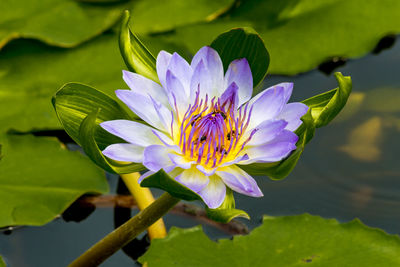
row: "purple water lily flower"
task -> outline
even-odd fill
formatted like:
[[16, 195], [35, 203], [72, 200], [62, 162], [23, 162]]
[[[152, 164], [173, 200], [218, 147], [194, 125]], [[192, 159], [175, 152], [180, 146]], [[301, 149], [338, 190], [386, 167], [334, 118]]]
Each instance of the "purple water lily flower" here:
[[207, 46], [200, 49], [189, 64], [177, 53], [172, 54], [162, 51], [158, 54], [156, 67], [160, 84], [134, 73], [123, 71], [123, 78], [131, 90], [117, 90], [115, 95], [147, 124], [126, 120], [107, 121], [100, 124], [107, 131], [125, 140], [127, 143], [112, 144], [103, 151], [104, 155], [114, 160], [141, 163], [150, 171], [141, 176], [141, 180], [162, 169], [177, 181], [197, 193], [210, 208], [218, 208], [222, 203], [226, 194], [226, 187], [245, 195], [256, 197], [263, 196], [255, 180], [237, 165], [278, 162], [286, 157], [295, 149], [298, 136], [292, 132], [302, 124], [300, 118], [307, 112], [308, 107], [301, 103], [287, 103], [291, 95], [293, 87], [293, 83], [282, 83], [266, 89], [251, 99], [253, 88], [253, 81], [250, 68], [246, 58], [234, 60], [229, 66], [225, 76], [221, 59], [215, 50]]

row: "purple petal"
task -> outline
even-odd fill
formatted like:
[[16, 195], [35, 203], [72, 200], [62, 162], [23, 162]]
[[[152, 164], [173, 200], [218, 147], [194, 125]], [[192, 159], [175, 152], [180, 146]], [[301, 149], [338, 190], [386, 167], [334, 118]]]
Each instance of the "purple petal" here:
[[207, 69], [202, 60], [197, 64], [197, 65], [193, 73], [192, 78], [190, 84], [190, 99], [193, 101], [195, 98], [197, 91], [200, 90], [200, 94], [199, 95], [200, 99], [204, 99], [207, 94], [209, 99], [210, 99], [215, 96], [217, 96], [217, 92], [212, 86], [211, 78], [211, 74], [209, 70]]
[[175, 178], [175, 180], [197, 193], [205, 187], [206, 187], [209, 182], [209, 178], [202, 173], [194, 167], [191, 168], [186, 170], [185, 170], [179, 175]]
[[166, 80], [166, 84], [169, 97], [169, 101], [172, 107], [177, 108], [179, 113], [179, 114], [183, 114], [186, 111], [189, 104], [189, 95], [186, 94], [183, 86], [179, 79], [169, 70], [167, 72]]
[[247, 146], [255, 146], [267, 143], [269, 142], [281, 133], [289, 123], [284, 120], [266, 120], [260, 124], [254, 129], [251, 131], [256, 130], [256, 131], [253, 135], [250, 140], [247, 144]]
[[218, 208], [221, 205], [225, 198], [226, 194], [226, 187], [222, 180], [218, 177], [218, 176], [214, 175], [209, 177], [210, 180], [206, 187], [205, 187], [200, 191], [198, 193], [201, 197], [207, 206], [212, 209]]
[[283, 82], [285, 83], [280, 83], [274, 86], [277, 87], [282, 87], [284, 90], [284, 101], [286, 104], [289, 100], [291, 96], [293, 89], [293, 83], [289, 82]]
[[164, 169], [167, 172], [171, 171], [171, 170], [176, 167], [170, 159], [168, 155], [171, 151], [171, 150], [161, 145], [153, 145], [149, 146], [144, 149], [143, 158], [143, 165], [148, 169], [151, 171], [156, 172], [160, 170], [160, 169]]
[[249, 156], [247, 154], [243, 154], [245, 155], [238, 156], [233, 160], [225, 162], [224, 163], [219, 166], [221, 167], [228, 166], [239, 163], [239, 162], [244, 161], [249, 159]]
[[[160, 119], [159, 113], [154, 105], [154, 101], [148, 96], [141, 95], [134, 92], [130, 90], [117, 90], [115, 93], [119, 99], [123, 102], [137, 115], [146, 122], [156, 128], [161, 129], [168, 132], [170, 131], [170, 122], [163, 122], [161, 117]], [[157, 103], [157, 106], [165, 112], [162, 113], [168, 113], [167, 108], [160, 103]], [[172, 117], [170, 114], [170, 120]]]
[[222, 62], [217, 52], [213, 48], [205, 46], [199, 50], [193, 58], [191, 62], [191, 66], [194, 71], [201, 61], [202, 61], [205, 67], [209, 72], [211, 74], [208, 79], [210, 80], [212, 88], [217, 91], [216, 97], [217, 96], [221, 95], [223, 91], [224, 75], [224, 71]]
[[156, 66], [157, 74], [161, 84], [165, 89], [166, 87], [166, 76], [167, 70], [170, 60], [172, 56], [171, 54], [165, 51], [160, 51], [157, 57]]
[[146, 178], [155, 173], [156, 172], [150, 171], [148, 171], [146, 172], [139, 177], [138, 182], [139, 184]]
[[114, 160], [120, 161], [131, 162], [141, 163], [143, 160], [143, 155], [144, 147], [138, 146], [137, 145], [121, 143], [122, 144], [113, 144], [106, 147], [102, 152], [105, 156]]
[[213, 175], [215, 173], [216, 169], [217, 168], [205, 168], [205, 167], [201, 165], [197, 165], [197, 169], [203, 173], [204, 175], [209, 176]]
[[229, 87], [225, 90], [220, 99], [223, 106], [227, 108], [232, 105], [234, 111], [236, 111], [238, 107], [239, 103], [238, 91], [239, 89], [235, 82], [232, 82]]
[[225, 86], [229, 86], [233, 82], [235, 82], [239, 88], [239, 93], [238, 91], [239, 99], [239, 106], [248, 101], [251, 97], [253, 90], [253, 80], [251, 70], [249, 65], [247, 59], [243, 58], [242, 59], [238, 59], [231, 62], [226, 73], [225, 78]]
[[278, 116], [277, 118], [282, 119], [288, 122], [288, 124], [286, 127], [287, 130], [293, 131], [297, 129], [302, 123], [300, 119], [303, 115], [307, 113], [308, 109], [308, 106], [302, 103], [296, 103], [290, 103], [284, 106], [283, 110], [282, 111]]
[[130, 88], [133, 92], [146, 96], [150, 95], [159, 102], [169, 108], [168, 98], [164, 89], [157, 83], [138, 74], [123, 70], [123, 78], [125, 82]]
[[290, 152], [296, 149], [296, 143], [298, 139], [298, 136], [292, 132], [287, 130], [283, 130], [277, 137], [268, 143], [260, 146], [253, 146], [247, 147], [241, 152], [248, 154], [249, 160], [239, 164], [249, 164], [255, 162], [262, 162], [266, 163], [273, 162], [277, 162], [288, 156]]
[[192, 164], [196, 163], [194, 162], [196, 161], [190, 161], [186, 160], [186, 158], [181, 155], [179, 155], [175, 153], [169, 153], [168, 155], [170, 159], [173, 163], [174, 165], [183, 169], [187, 169], [191, 168]]
[[255, 180], [248, 174], [244, 171], [238, 167], [233, 165], [228, 167], [219, 168], [216, 174], [221, 177], [224, 183], [233, 190], [239, 193], [246, 195], [256, 197], [260, 197], [264, 195], [259, 188]]
[[148, 126], [137, 122], [126, 120], [114, 120], [112, 121], [107, 121], [100, 123], [101, 127], [112, 134], [117, 136], [132, 144], [138, 145], [143, 147], [155, 144], [161, 144], [161, 141], [153, 133], [153, 129], [157, 133], [162, 134]]
[[251, 113], [249, 128], [247, 129], [252, 129], [256, 127], [261, 123], [266, 120], [276, 119], [275, 118], [282, 110], [285, 104], [284, 99], [284, 87], [273, 87], [268, 89], [267, 89], [260, 93], [252, 99], [250, 101], [250, 106], [252, 110]]
[[193, 71], [191, 67], [187, 62], [186, 60], [182, 58], [179, 54], [175, 53], [173, 53], [168, 66], [168, 70], [172, 72], [177, 78], [179, 80], [183, 87], [185, 91], [184, 93], [188, 96], [190, 95], [190, 83]]

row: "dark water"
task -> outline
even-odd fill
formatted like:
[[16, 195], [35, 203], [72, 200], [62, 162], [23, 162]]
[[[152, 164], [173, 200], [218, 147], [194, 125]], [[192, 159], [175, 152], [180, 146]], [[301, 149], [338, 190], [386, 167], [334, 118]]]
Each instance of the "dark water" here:
[[[369, 55], [360, 59], [352, 60], [336, 70], [353, 77], [353, 93], [345, 110], [331, 125], [317, 130], [315, 137], [308, 146], [297, 166], [290, 176], [281, 181], [272, 181], [265, 177], [258, 177], [257, 181], [265, 196], [259, 199], [236, 195], [237, 207], [248, 211], [253, 220], [246, 222], [250, 229], [260, 224], [261, 215], [266, 214], [276, 216], [298, 214], [306, 212], [328, 218], [334, 218], [344, 222], [357, 217], [369, 226], [381, 228], [390, 233], [400, 233], [400, 163], [399, 156], [400, 144], [398, 140], [400, 133], [400, 41], [397, 37], [397, 42], [391, 49], [382, 51], [379, 55]], [[71, 222], [67, 223], [60, 219], [54, 221], [43, 227], [25, 227], [14, 231], [9, 235], [0, 234], [0, 254], [4, 256], [10, 266], [24, 267], [29, 266], [64, 266], [113, 229], [113, 208], [99, 208], [88, 218], [80, 223]], [[292, 81], [296, 84], [292, 101], [298, 101], [338, 86], [332, 74], [328, 76], [316, 70], [306, 74], [293, 77], [268, 77], [264, 84], [268, 86], [284, 81]], [[120, 251], [105, 262], [102, 266], [134, 266], [134, 262]], [[175, 215], [167, 215], [165, 220], [168, 227], [173, 225], [184, 227], [196, 225], [196, 221]], [[205, 227], [206, 232], [213, 238], [227, 237], [227, 235], [210, 227]], [[116, 182], [115, 177], [111, 179], [114, 190]]]

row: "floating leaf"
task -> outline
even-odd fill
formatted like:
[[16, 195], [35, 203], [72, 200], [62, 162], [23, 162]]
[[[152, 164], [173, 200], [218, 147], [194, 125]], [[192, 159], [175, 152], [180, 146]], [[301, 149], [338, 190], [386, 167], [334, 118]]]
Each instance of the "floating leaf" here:
[[1, 134], [0, 142], [3, 146], [2, 152], [3, 156], [0, 162], [0, 227], [11, 225], [42, 225], [49, 222], [62, 212], [81, 195], [85, 193], [106, 193], [109, 187], [103, 171], [91, 163], [89, 159], [77, 151], [73, 152], [66, 149], [55, 139], [25, 135], [11, 135]]
[[219, 15], [224, 13], [234, 2], [233, 0], [184, 0], [186, 1], [178, 0], [161, 1], [157, 0], [137, 0], [132, 3], [133, 5], [131, 12], [134, 19], [131, 23], [132, 28], [138, 33], [144, 33], [165, 31], [169, 31], [179, 26], [190, 24], [202, 21], [211, 20]]
[[6, 267], [6, 265], [1, 256], [0, 257], [0, 267]]
[[310, 98], [303, 101], [301, 101], [312, 109], [312, 115], [314, 119], [315, 126], [318, 128], [326, 125], [333, 120], [345, 105], [350, 94], [352, 88], [352, 84], [350, 76], [343, 76], [340, 72], [336, 72], [335, 77], [340, 87], [327, 92]]
[[73, 47], [102, 33], [114, 25], [120, 17], [122, 10], [126, 8], [126, 4], [103, 5], [85, 4], [69, 0], [43, 0], [39, 1], [31, 0], [20, 1], [8, 0], [1, 0], [0, 5], [1, 15], [0, 20], [0, 49], [12, 39], [21, 38], [29, 38], [38, 39], [48, 44], [63, 47]]
[[210, 42], [222, 32], [239, 27], [252, 27], [258, 32], [266, 44], [271, 57], [271, 64], [269, 68], [269, 73], [291, 75], [308, 71], [315, 68], [321, 63], [334, 57], [355, 58], [360, 57], [373, 50], [381, 38], [389, 34], [400, 34], [400, 21], [398, 17], [400, 10], [400, 1], [395, 0], [375, 1], [351, 0], [343, 1], [339, 0], [315, 1], [301, 0], [297, 1], [289, 0], [278, 1], [270, 0], [250, 0], [241, 2], [242, 4], [227, 15], [207, 23], [198, 23], [179, 27], [172, 32], [164, 35], [158, 35], [155, 39], [168, 41], [181, 45], [182, 51], [188, 51], [192, 54], [205, 44]]
[[116, 40], [117, 36], [113, 34], [106, 34], [93, 41], [73, 49], [51, 48], [37, 42], [29, 41], [18, 41], [2, 50], [0, 54], [0, 132], [12, 128], [19, 131], [26, 132], [34, 129], [38, 130], [45, 129], [62, 129], [51, 103], [51, 98], [62, 85], [71, 81], [77, 81], [94, 86], [111, 97], [115, 97], [114, 91], [119, 88], [127, 88], [122, 79], [123, 62], [120, 56]]
[[156, 173], [151, 175], [143, 180], [140, 185], [143, 187], [153, 187], [161, 189], [167, 192], [173, 196], [185, 200], [201, 200], [200, 196], [188, 188], [171, 178], [164, 170], [161, 170]]
[[263, 225], [253, 230], [248, 236], [237, 236], [232, 240], [224, 239], [217, 242], [212, 241], [202, 232], [201, 227], [186, 229], [172, 228], [166, 238], [153, 240], [149, 250], [139, 259], [140, 263], [153, 267], [182, 266], [298, 266], [308, 265], [323, 266], [400, 266], [400, 238], [395, 235], [389, 235], [379, 229], [371, 228], [364, 225], [357, 219], [350, 222], [342, 224], [333, 219], [324, 219], [320, 217], [304, 214], [305, 215], [274, 217], [264, 216]]
[[[117, 174], [125, 173], [129, 173], [141, 171], [146, 169], [140, 164], [134, 163], [123, 164], [108, 159], [104, 156], [99, 148], [95, 139], [95, 130], [105, 132], [98, 124], [97, 120], [97, 116], [100, 110], [96, 110], [88, 115], [82, 122], [80, 126], [79, 133], [79, 138], [82, 147], [91, 160], [105, 170], [110, 172], [119, 173]], [[125, 141], [121, 141], [116, 143], [121, 143]]]
[[156, 70], [156, 60], [154, 57], [134, 33], [132, 33], [129, 27], [129, 17], [130, 19], [129, 11], [125, 11], [122, 20], [119, 38], [119, 43], [121, 54], [123, 58], [128, 69], [141, 75], [151, 79], [156, 82], [159, 82]]
[[219, 54], [223, 62], [225, 71], [227, 70], [229, 65], [233, 60], [241, 58], [246, 58], [250, 66], [253, 78], [254, 88], [262, 81], [267, 73], [269, 62], [269, 55], [263, 41], [253, 29], [249, 28], [240, 28], [238, 29], [234, 29], [220, 35], [211, 43], [211, 47], [215, 49]]
[[231, 221], [233, 219], [237, 217], [241, 217], [243, 218], [250, 219], [249, 215], [244, 211], [237, 209], [235, 209], [235, 202], [232, 190], [231, 189], [227, 187], [226, 190], [226, 196], [221, 206], [215, 209], [210, 209], [206, 206], [206, 212], [208, 217], [213, 220], [219, 222], [223, 223], [227, 223]]

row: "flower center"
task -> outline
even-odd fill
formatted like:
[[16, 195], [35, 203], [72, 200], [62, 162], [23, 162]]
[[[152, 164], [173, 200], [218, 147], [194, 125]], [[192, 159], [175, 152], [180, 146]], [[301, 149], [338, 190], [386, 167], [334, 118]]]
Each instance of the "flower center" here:
[[225, 161], [233, 160], [243, 148], [246, 143], [248, 142], [249, 138], [243, 139], [242, 137], [249, 122], [251, 110], [248, 113], [247, 105], [236, 111], [234, 105], [228, 101], [222, 104], [220, 98], [216, 101], [214, 97], [209, 104], [208, 97], [199, 101], [198, 93], [194, 104], [189, 106], [180, 124], [180, 134], [179, 145], [186, 158], [190, 161], [195, 161], [199, 164], [212, 168], [216, 167]]

